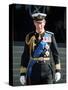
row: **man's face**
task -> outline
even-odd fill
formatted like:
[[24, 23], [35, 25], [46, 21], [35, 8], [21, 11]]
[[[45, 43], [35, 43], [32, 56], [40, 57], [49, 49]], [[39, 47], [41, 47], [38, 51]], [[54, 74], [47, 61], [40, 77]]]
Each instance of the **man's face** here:
[[45, 23], [45, 19], [39, 21], [35, 21], [34, 19], [34, 24], [36, 28], [37, 31], [40, 32], [44, 29]]

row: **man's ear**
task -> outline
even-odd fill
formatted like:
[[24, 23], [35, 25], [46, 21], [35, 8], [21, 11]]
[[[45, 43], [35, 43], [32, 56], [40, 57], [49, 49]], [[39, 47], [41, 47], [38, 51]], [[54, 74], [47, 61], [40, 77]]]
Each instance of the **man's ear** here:
[[33, 21], [35, 26], [36, 21], [34, 20]]
[[44, 26], [46, 24], [46, 20], [44, 20]]
[[46, 26], [46, 20], [44, 21], [45, 23]]
[[45, 23], [46, 25], [46, 21], [45, 19]]

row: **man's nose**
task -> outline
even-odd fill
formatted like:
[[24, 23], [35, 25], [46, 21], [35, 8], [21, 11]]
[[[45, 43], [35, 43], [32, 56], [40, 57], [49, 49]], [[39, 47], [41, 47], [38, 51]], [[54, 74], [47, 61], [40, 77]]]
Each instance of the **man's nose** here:
[[41, 24], [38, 24], [38, 27], [41, 27]]

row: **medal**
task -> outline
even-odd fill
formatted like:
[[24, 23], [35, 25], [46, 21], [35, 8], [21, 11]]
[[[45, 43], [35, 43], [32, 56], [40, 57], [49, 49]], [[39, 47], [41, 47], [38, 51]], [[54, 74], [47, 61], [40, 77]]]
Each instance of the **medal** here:
[[47, 56], [49, 56], [49, 51], [46, 51], [45, 54]]
[[47, 43], [45, 47], [48, 51], [49, 48], [49, 45]]

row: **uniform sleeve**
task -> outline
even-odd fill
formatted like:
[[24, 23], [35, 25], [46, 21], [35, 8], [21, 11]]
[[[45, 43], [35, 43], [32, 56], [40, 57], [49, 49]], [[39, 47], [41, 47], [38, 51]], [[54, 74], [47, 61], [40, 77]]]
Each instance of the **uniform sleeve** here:
[[53, 33], [52, 38], [51, 49], [54, 61], [55, 65], [56, 72], [60, 71], [60, 60], [58, 51], [57, 44]]
[[29, 60], [29, 47], [26, 43], [25, 41], [24, 51], [21, 57], [21, 62], [20, 73], [21, 75], [25, 75], [27, 71], [27, 68]]

